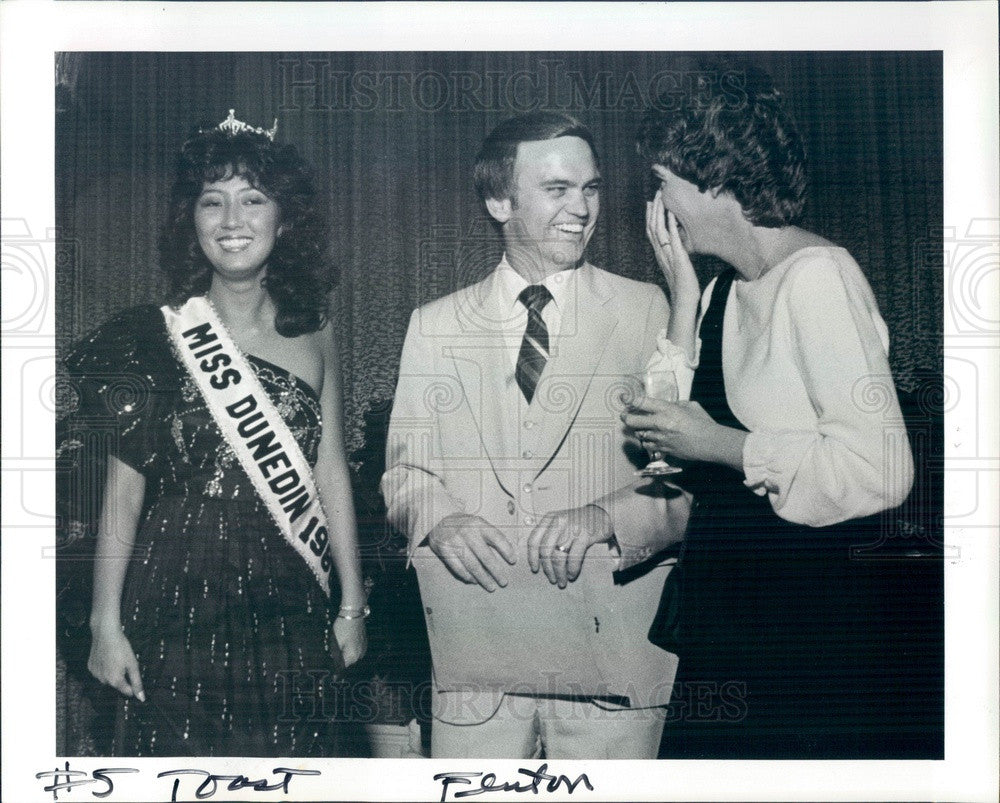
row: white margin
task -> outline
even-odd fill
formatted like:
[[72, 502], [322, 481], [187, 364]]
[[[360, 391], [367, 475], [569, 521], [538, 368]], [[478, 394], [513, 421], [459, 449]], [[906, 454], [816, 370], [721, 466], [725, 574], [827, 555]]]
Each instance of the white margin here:
[[[363, 4], [75, 2], [0, 1], [0, 98], [3, 237], [33, 237], [45, 265], [53, 265], [54, 167], [53, 55], [66, 50], [764, 50], [943, 50], [944, 56], [945, 130], [945, 224], [963, 239], [973, 226], [990, 226], [996, 238], [998, 206], [997, 6], [994, 2], [864, 3], [577, 3], [377, 3]], [[946, 315], [946, 358], [973, 362], [980, 395], [947, 416], [948, 461], [974, 469], [979, 489], [975, 509], [964, 515], [969, 480], [948, 474], [948, 493], [947, 544], [960, 546], [961, 558], [947, 567], [947, 756], [943, 762], [559, 762], [558, 770], [572, 777], [585, 770], [599, 791], [545, 794], [551, 800], [659, 799], [884, 800], [995, 800], [998, 786], [998, 490], [1000, 474], [998, 343], [996, 330], [977, 339], [957, 338], [953, 316]], [[54, 768], [54, 709], [53, 566], [39, 558], [39, 534], [53, 508], [51, 379], [54, 344], [53, 277], [5, 257], [3, 276], [3, 324], [37, 312], [34, 332], [3, 335], [2, 564], [3, 800], [50, 801], [33, 772]], [[439, 799], [434, 771], [474, 769], [496, 771], [500, 780], [515, 779], [519, 762], [436, 762], [333, 759], [308, 765], [323, 768], [323, 784], [296, 784], [297, 790], [316, 789], [316, 799], [385, 800]], [[145, 778], [184, 760], [78, 760], [73, 767], [141, 766]], [[996, 262], [980, 290], [978, 317], [999, 321]], [[276, 763], [218, 759], [194, 765], [268, 775]], [[114, 795], [108, 800], [169, 800], [169, 784], [160, 779], [144, 797]], [[969, 299], [956, 298], [958, 276], [945, 275], [946, 307]], [[272, 796], [244, 791], [218, 797], [265, 800]], [[64, 800], [95, 799], [83, 788], [59, 797]], [[969, 415], [978, 423], [978, 441], [969, 443]]]

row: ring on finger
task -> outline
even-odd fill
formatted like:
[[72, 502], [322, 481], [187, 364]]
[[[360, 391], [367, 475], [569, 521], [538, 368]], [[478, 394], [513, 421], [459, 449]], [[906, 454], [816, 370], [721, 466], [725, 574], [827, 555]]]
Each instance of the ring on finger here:
[[561, 544], [558, 544], [553, 548], [557, 551], [564, 553], [569, 553], [569, 547]]

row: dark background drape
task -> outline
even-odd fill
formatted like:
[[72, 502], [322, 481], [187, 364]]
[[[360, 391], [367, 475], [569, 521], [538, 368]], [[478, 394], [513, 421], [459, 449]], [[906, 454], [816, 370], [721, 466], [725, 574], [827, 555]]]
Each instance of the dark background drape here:
[[[536, 108], [569, 111], [593, 128], [599, 145], [605, 182], [600, 220], [589, 250], [591, 262], [636, 279], [657, 281], [657, 272], [643, 233], [645, 170], [634, 153], [633, 137], [643, 110], [662, 91], [685, 103], [706, 54], [650, 53], [428, 53], [62, 53], [57, 60], [57, 346], [59, 350], [125, 306], [164, 300], [165, 282], [158, 268], [157, 238], [167, 205], [175, 155], [194, 125], [218, 123], [232, 107], [239, 119], [267, 127], [279, 117], [279, 139], [296, 145], [313, 167], [331, 229], [331, 259], [340, 272], [333, 321], [342, 342], [347, 447], [359, 478], [359, 512], [375, 511], [381, 456], [379, 438], [394, 388], [399, 351], [412, 308], [485, 276], [500, 255], [499, 243], [472, 190], [471, 167], [480, 142], [494, 124], [516, 112]], [[805, 226], [850, 250], [871, 282], [893, 339], [889, 362], [902, 390], [920, 390], [942, 371], [942, 62], [939, 52], [780, 52], [738, 57], [729, 67], [750, 63], [769, 72], [786, 94], [809, 155], [810, 194]], [[78, 686], [59, 684], [60, 754], [88, 752], [89, 737], [80, 723]], [[704, 280], [717, 267], [705, 261], [698, 266]]]

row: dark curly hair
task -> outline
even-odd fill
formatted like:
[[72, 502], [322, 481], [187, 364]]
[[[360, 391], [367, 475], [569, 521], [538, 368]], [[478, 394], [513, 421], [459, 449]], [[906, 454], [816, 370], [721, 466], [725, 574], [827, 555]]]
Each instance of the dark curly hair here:
[[233, 134], [216, 129], [195, 134], [183, 145], [178, 159], [176, 179], [172, 189], [168, 217], [160, 238], [160, 249], [164, 267], [171, 281], [171, 304], [182, 304], [189, 297], [208, 292], [214, 269], [199, 245], [194, 224], [194, 208], [205, 184], [239, 175], [278, 204], [282, 230], [268, 259], [266, 275], [262, 282], [276, 307], [275, 327], [279, 334], [290, 337], [319, 330], [327, 320], [327, 295], [336, 279], [327, 259], [326, 227], [316, 208], [315, 192], [308, 166], [293, 146], [274, 143], [266, 135], [249, 132]]
[[665, 96], [645, 115], [637, 137], [637, 149], [640, 155], [652, 163], [662, 165], [678, 176], [694, 184], [702, 191], [713, 189], [729, 192], [740, 203], [745, 217], [756, 226], [779, 227], [799, 222], [805, 205], [806, 185], [804, 150], [796, 127], [770, 77], [759, 70], [721, 70], [717, 68], [701, 73], [719, 80], [700, 81], [684, 104], [678, 104], [675, 98]]

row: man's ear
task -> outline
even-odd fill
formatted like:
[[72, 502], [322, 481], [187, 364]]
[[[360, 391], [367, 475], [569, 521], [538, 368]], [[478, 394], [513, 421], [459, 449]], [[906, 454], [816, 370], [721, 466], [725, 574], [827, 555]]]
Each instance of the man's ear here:
[[509, 221], [512, 213], [512, 204], [510, 198], [501, 199], [491, 198], [487, 198], [485, 204], [488, 212], [499, 224], [504, 224]]

